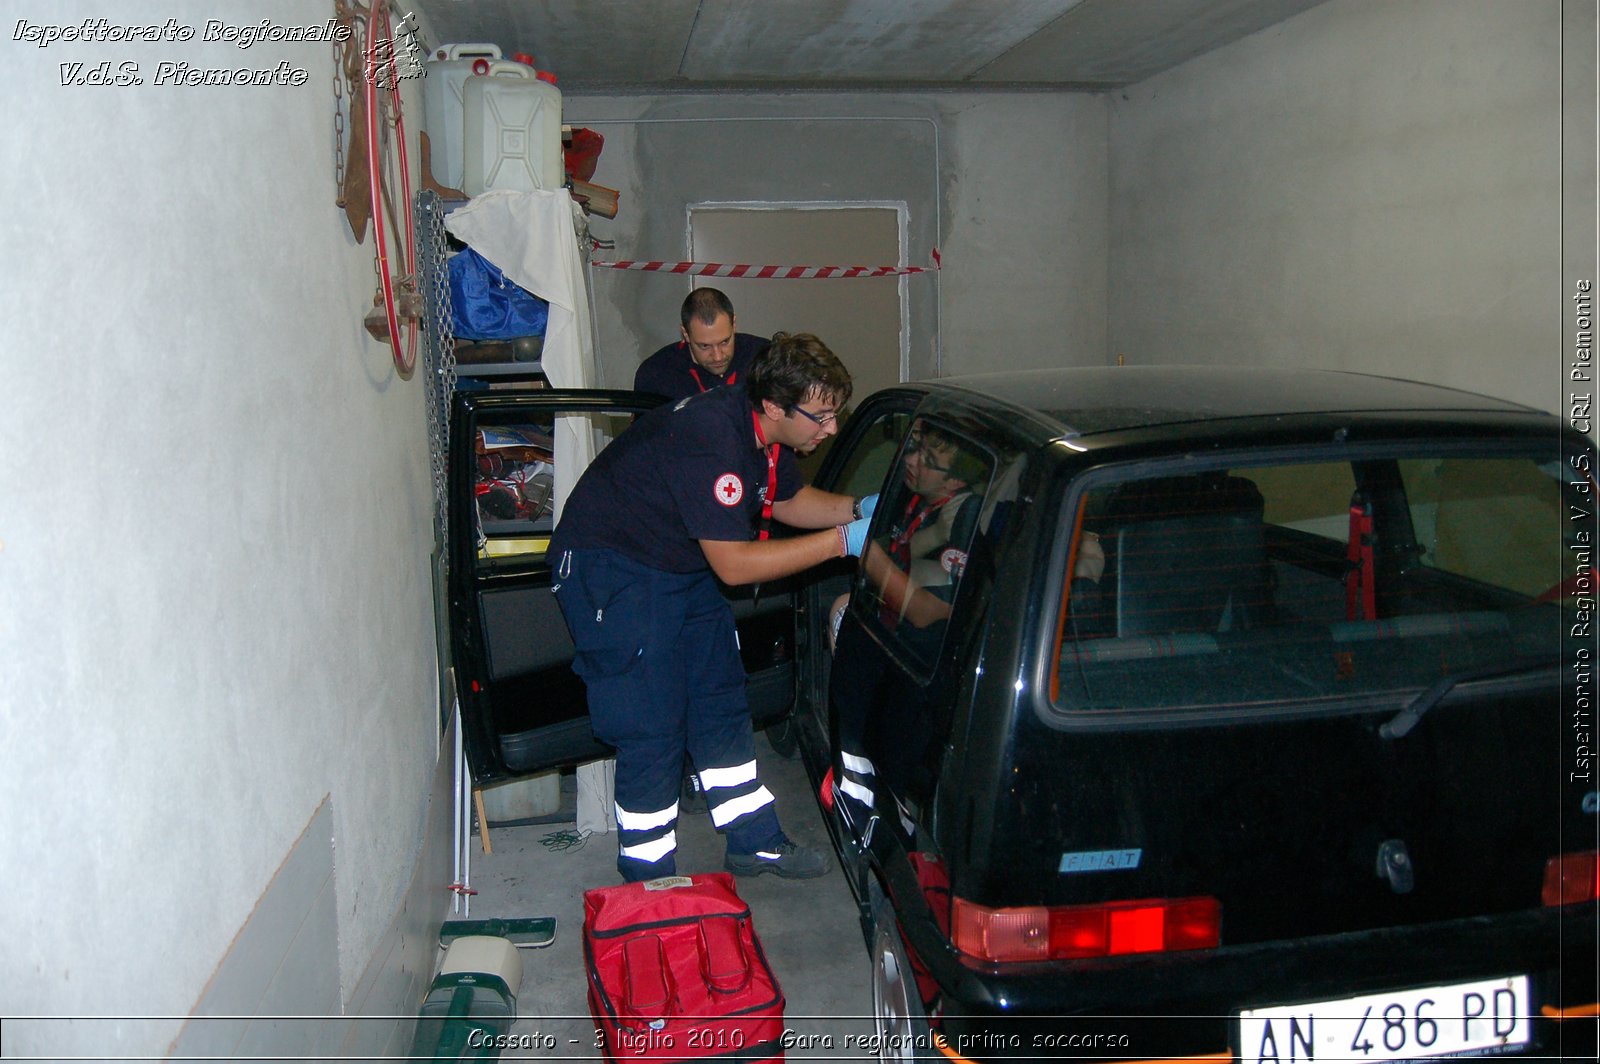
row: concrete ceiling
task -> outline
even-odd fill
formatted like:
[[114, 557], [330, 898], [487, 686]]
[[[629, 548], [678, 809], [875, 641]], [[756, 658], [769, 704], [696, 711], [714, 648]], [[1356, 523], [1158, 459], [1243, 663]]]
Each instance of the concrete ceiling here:
[[424, 43], [494, 42], [508, 55], [528, 51], [542, 68], [556, 72], [566, 93], [749, 91], [931, 90], [1035, 87], [1093, 91], [1131, 84], [1303, 11], [1323, 0], [412, 0], [440, 39]]

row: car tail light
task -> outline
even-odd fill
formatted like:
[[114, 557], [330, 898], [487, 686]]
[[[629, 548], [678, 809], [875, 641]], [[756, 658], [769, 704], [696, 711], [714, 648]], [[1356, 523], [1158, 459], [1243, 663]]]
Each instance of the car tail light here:
[[957, 949], [969, 955], [992, 961], [1025, 961], [1087, 958], [1140, 953], [1214, 948], [1220, 943], [1220, 903], [1213, 897], [1124, 901], [1084, 906], [987, 908], [956, 897], [953, 901], [952, 938]]
[[1554, 907], [1600, 899], [1600, 850], [1565, 854], [1552, 858], [1546, 863], [1541, 898], [1543, 906]]

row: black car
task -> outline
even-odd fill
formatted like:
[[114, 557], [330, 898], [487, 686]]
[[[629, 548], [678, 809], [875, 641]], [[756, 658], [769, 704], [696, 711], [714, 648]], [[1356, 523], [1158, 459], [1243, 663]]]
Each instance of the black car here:
[[[1550, 415], [1455, 390], [1342, 373], [1164, 367], [1033, 371], [892, 387], [861, 402], [822, 465], [817, 486], [878, 499], [865, 558], [829, 564], [788, 587], [733, 591], [754, 714], [799, 745], [860, 912], [871, 960], [882, 1057], [945, 1060], [1202, 1058], [1248, 1062], [1369, 1061], [1489, 1054], [1594, 1056], [1600, 791], [1593, 774], [1596, 450]], [[479, 785], [598, 756], [546, 564], [556, 457], [600, 446], [657, 401], [641, 395], [511, 389], [457, 394], [452, 412], [449, 487], [451, 641], [467, 756]]]
[[1384, 1060], [1491, 1054], [1594, 1056], [1598, 791], [1593, 774], [1595, 448], [1550, 415], [1460, 391], [1353, 374], [1185, 367], [1060, 370], [977, 376], [883, 390], [856, 409], [818, 478], [820, 488], [879, 496], [864, 563], [837, 566], [799, 595], [797, 732], [867, 934], [883, 1056], [956, 1060], [1197, 1058], [1248, 1061]]
[[[450, 640], [455, 693], [461, 710], [463, 746], [476, 787], [609, 756], [612, 751], [591, 736], [583, 683], [571, 669], [573, 645], [550, 588], [551, 568], [546, 553], [554, 522], [557, 476], [577, 477], [584, 455], [596, 451], [663, 399], [642, 393], [556, 390], [529, 385], [457, 392], [452, 401], [448, 469], [448, 581]], [[757, 727], [785, 724], [794, 698], [793, 601], [788, 584], [731, 589], [727, 593], [734, 608], [752, 713]], [[557, 470], [557, 454], [570, 466]]]

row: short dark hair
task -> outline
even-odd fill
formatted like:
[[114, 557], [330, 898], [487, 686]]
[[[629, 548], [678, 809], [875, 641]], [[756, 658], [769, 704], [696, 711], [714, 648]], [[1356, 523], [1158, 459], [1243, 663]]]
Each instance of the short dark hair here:
[[981, 458], [968, 450], [969, 444], [961, 436], [935, 425], [920, 421], [917, 431], [917, 443], [952, 452], [947, 475], [972, 487], [981, 489], [988, 476], [988, 466]]
[[686, 332], [692, 320], [698, 320], [705, 325], [713, 325], [719, 316], [725, 314], [732, 320], [734, 313], [733, 305], [727, 296], [720, 290], [708, 287], [701, 287], [692, 290], [683, 302], [680, 313], [682, 327]]
[[755, 358], [748, 372], [746, 387], [753, 409], [760, 411], [763, 401], [772, 401], [788, 411], [807, 399], [832, 399], [835, 408], [842, 408], [852, 393], [852, 381], [849, 372], [833, 352], [816, 336], [808, 333], [792, 334], [779, 332], [773, 336], [769, 346]]

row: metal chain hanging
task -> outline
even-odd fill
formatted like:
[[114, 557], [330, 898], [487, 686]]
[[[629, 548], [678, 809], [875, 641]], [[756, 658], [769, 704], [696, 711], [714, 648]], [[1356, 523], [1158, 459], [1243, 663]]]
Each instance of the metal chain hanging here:
[[336, 18], [341, 28], [348, 31], [343, 40], [334, 39], [333, 48], [335, 203], [345, 214], [356, 243], [363, 244], [371, 210], [371, 199], [367, 165], [364, 61], [370, 9], [355, 0], [335, 0]]
[[457, 379], [447, 261], [449, 253], [444, 218], [446, 212], [442, 198], [430, 189], [416, 194], [414, 212], [417, 243], [417, 285], [423, 302], [422, 315], [423, 368], [429, 426], [429, 444], [435, 507], [435, 539], [448, 565], [447, 462], [449, 439], [449, 410]]
[[333, 56], [334, 122], [334, 141], [335, 189], [343, 189], [345, 172], [344, 144], [346, 123], [345, 116], [346, 104], [342, 74], [343, 54], [344, 44], [336, 38], [332, 43]]

